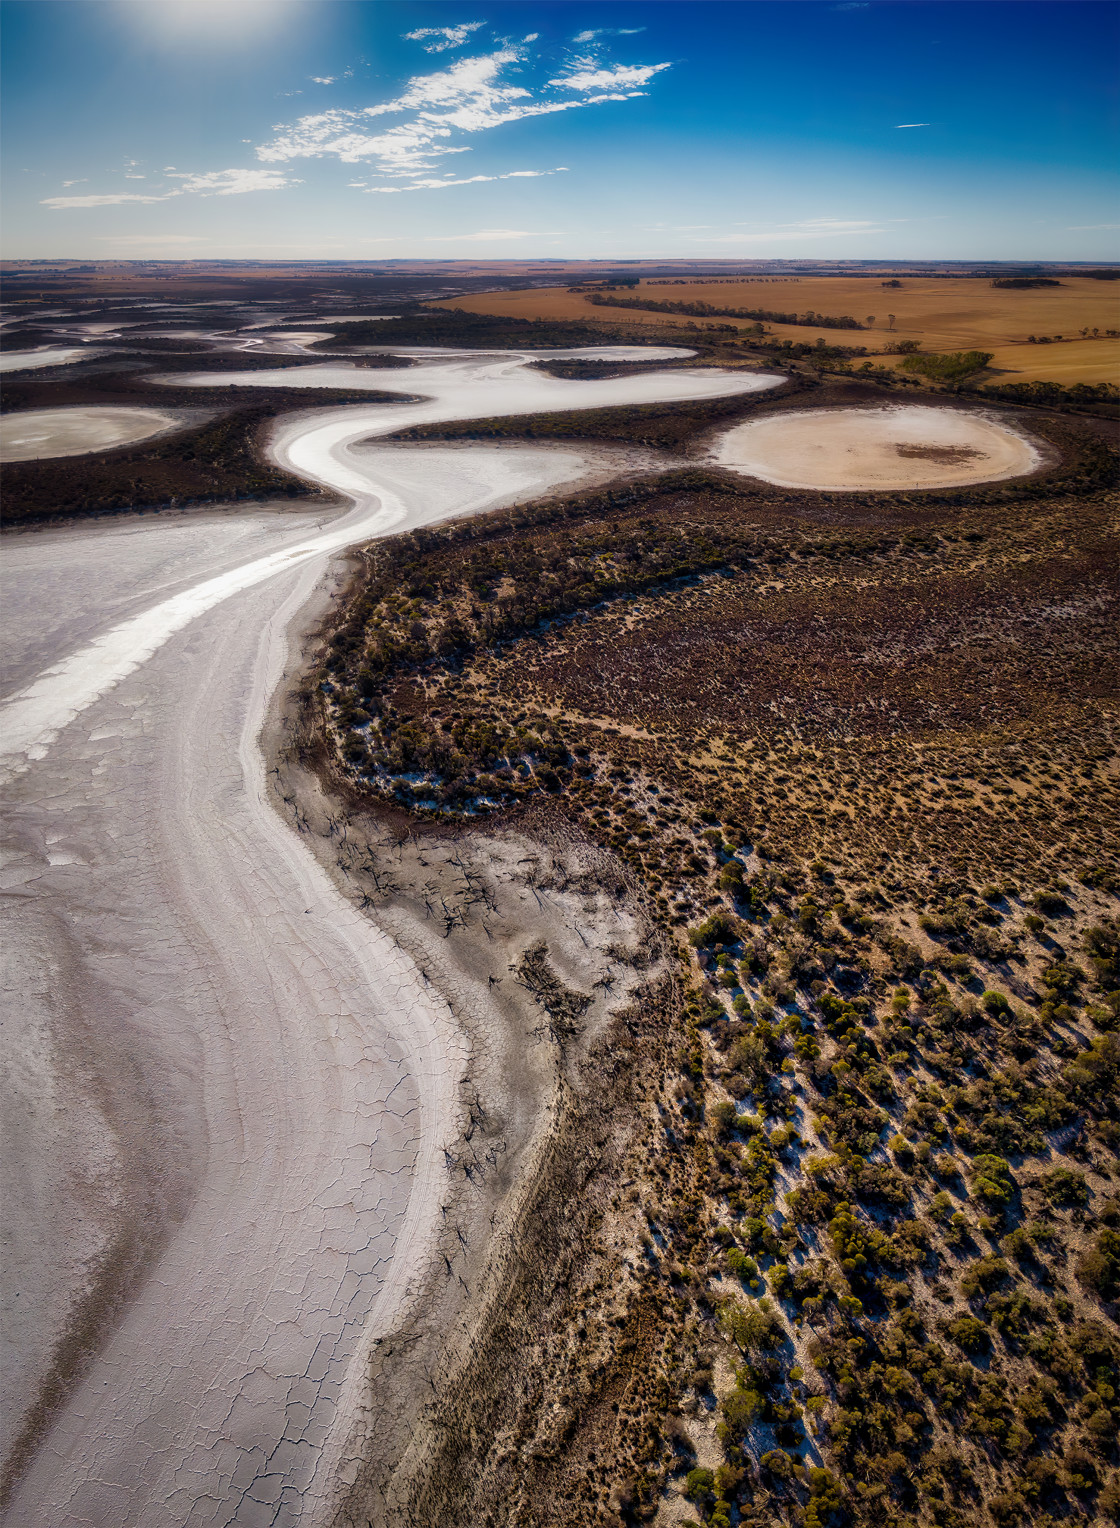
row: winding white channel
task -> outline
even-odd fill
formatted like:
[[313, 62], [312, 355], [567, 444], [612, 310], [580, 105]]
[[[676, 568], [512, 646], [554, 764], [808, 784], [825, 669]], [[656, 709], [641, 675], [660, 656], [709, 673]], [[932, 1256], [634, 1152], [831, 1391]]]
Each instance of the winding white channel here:
[[343, 1485], [370, 1343], [396, 1325], [425, 1262], [446, 1183], [442, 1146], [455, 1138], [465, 1047], [447, 1005], [395, 943], [345, 899], [272, 802], [259, 737], [301, 615], [337, 551], [370, 537], [527, 496], [580, 475], [576, 447], [362, 447], [356, 442], [428, 420], [725, 395], [771, 384], [753, 375], [695, 371], [573, 384], [525, 369], [526, 356], [428, 356], [413, 370], [376, 374], [376, 387], [425, 396], [419, 401], [319, 410], [280, 421], [272, 448], [277, 462], [354, 500], [351, 509], [320, 529], [300, 513], [211, 520], [211, 551], [188, 520], [89, 526], [9, 538], [6, 574], [26, 611], [21, 673], [42, 653], [41, 670], [0, 709], [7, 791], [6, 822], [14, 1094], [5, 1109], [25, 1133], [14, 1154], [29, 1180], [9, 1204], [21, 1281], [15, 1326], [27, 1395], [119, 1232], [155, 1230], [153, 1260], [23, 1473], [5, 1520], [13, 1528], [312, 1527], [328, 1520]]
[[[273, 455], [281, 467], [354, 499], [355, 508], [328, 530], [292, 548], [277, 551], [197, 585], [114, 628], [46, 672], [7, 702], [0, 716], [0, 772], [41, 757], [62, 728], [152, 655], [171, 635], [220, 602], [299, 563], [321, 559], [345, 547], [405, 527], [411, 508], [389, 491], [378, 488], [367, 463], [353, 465], [344, 448], [353, 441], [388, 434], [416, 424], [489, 416], [531, 414], [551, 409], [590, 408], [732, 395], [776, 386], [781, 379], [760, 374], [699, 371], [571, 383], [524, 369], [533, 355], [450, 356], [429, 354], [406, 374], [408, 390], [427, 395], [387, 413], [384, 404], [368, 413], [354, 406], [280, 425], [272, 445]], [[228, 385], [332, 388], [342, 384], [407, 394], [400, 374], [363, 371], [336, 363], [320, 367], [221, 375]], [[205, 373], [178, 379], [180, 385], [212, 386], [214, 377]], [[439, 518], [439, 507], [416, 506], [416, 520]]]

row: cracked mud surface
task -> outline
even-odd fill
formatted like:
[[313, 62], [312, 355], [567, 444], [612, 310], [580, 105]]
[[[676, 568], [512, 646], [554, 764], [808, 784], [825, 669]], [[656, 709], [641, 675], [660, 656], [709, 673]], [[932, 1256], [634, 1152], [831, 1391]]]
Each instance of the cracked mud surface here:
[[[281, 463], [355, 500], [335, 519], [286, 513], [14, 535], [7, 544], [9, 698], [3, 709], [7, 797], [5, 897], [11, 911], [5, 1028], [7, 1127], [4, 1449], [16, 1484], [6, 1520], [13, 1525], [311, 1523], [329, 1519], [383, 1418], [367, 1389], [370, 1347], [397, 1326], [439, 1243], [451, 1152], [469, 1127], [461, 1084], [471, 1062], [516, 1042], [485, 1039], [491, 985], [464, 986], [448, 956], [443, 991], [418, 906], [384, 909], [372, 922], [277, 811], [258, 737], [310, 610], [323, 607], [328, 559], [354, 541], [502, 503], [619, 466], [575, 449], [357, 447], [353, 443], [422, 420], [741, 391], [741, 377], [699, 372], [574, 384], [529, 372], [511, 355], [429, 358], [405, 375], [417, 403], [315, 411], [280, 422], [273, 448]], [[578, 921], [566, 903], [552, 922], [571, 946]], [[531, 1107], [512, 1136], [527, 1143], [535, 1127]]]

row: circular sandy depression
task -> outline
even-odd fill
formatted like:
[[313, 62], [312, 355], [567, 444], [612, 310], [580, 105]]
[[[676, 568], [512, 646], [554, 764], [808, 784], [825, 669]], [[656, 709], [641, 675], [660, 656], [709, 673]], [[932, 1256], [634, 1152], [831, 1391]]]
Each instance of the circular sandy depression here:
[[108, 449], [148, 438], [174, 426], [179, 422], [171, 415], [147, 408], [81, 406], [13, 413], [0, 418], [0, 463], [70, 456]]
[[816, 489], [874, 489], [931, 488], [996, 480], [1028, 473], [1039, 464], [1039, 454], [1029, 441], [1002, 424], [979, 413], [916, 405], [811, 410], [775, 415], [737, 426], [724, 435], [715, 449], [718, 463], [780, 486]]

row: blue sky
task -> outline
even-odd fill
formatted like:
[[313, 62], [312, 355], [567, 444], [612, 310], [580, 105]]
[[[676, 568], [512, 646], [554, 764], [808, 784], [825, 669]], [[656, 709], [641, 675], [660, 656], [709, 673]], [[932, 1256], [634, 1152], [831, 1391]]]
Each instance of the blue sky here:
[[6, 257], [251, 258], [809, 257], [1113, 260], [1120, 251], [1117, 181], [1117, 8], [1107, 0], [819, 3], [815, 0], [463, 4], [306, 0], [6, 0], [4, 15]]

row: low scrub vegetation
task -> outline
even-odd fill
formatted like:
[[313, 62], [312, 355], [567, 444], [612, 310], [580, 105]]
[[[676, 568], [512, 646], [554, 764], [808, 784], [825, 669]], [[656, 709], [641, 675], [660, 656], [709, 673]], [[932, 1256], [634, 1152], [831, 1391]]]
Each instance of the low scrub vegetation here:
[[[551, 1335], [508, 1467], [522, 1506], [539, 1523], [652, 1523], [670, 1491], [689, 1522], [943, 1528], [1107, 1522], [1119, 1508], [1116, 1298], [1120, 1292], [1120, 881], [1113, 647], [1115, 460], [1092, 421], [1036, 420], [1061, 463], [1035, 478], [939, 493], [844, 495], [769, 490], [697, 469], [503, 511], [375, 544], [325, 652], [316, 692], [336, 777], [367, 800], [430, 819], [526, 822], [590, 839], [616, 856], [637, 899], [674, 953], [665, 1069], [647, 1082], [625, 1175], [602, 1190], [610, 1211], [595, 1233], [599, 1271], [579, 1296], [578, 1330]], [[663, 427], [635, 410], [611, 423], [625, 439]]]

